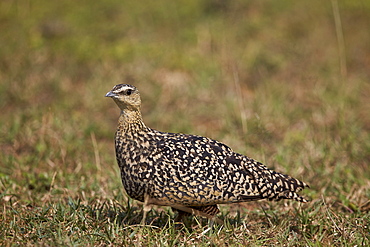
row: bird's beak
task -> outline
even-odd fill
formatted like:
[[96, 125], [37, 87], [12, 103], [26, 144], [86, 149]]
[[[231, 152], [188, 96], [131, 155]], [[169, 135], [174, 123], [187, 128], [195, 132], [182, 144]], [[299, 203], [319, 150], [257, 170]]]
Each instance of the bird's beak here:
[[118, 95], [110, 91], [104, 96], [107, 97], [113, 97]]

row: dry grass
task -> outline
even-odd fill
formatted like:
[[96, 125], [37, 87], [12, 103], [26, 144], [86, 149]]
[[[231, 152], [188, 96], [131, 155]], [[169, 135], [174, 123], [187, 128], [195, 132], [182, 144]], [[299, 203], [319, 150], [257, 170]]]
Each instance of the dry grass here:
[[[274, 1], [153, 1], [146, 4], [111, 0], [93, 3], [89, 1], [0, 1], [0, 8], [0, 104], [1, 108], [0, 131], [0, 205], [3, 212], [0, 216], [0, 244], [5, 246], [22, 245], [82, 245], [235, 246], [239, 245], [330, 246], [369, 246], [370, 173], [368, 167], [370, 160], [370, 83], [370, 34], [367, 30], [370, 19], [370, 6], [366, 0], [359, 4], [349, 1], [278, 2]], [[147, 125], [160, 130], [204, 135], [222, 141], [237, 151], [264, 162], [267, 166], [301, 179], [312, 187], [302, 193], [312, 201], [306, 204], [291, 202], [257, 202], [223, 206], [220, 217], [225, 223], [207, 230], [207, 221], [196, 217], [185, 227], [174, 225], [172, 212], [166, 208], [155, 208], [149, 217], [151, 227], [137, 227], [141, 217], [141, 205], [127, 198], [123, 191], [114, 157], [113, 136], [119, 111], [113, 102], [103, 97], [117, 82], [134, 83], [142, 93], [144, 119]]]

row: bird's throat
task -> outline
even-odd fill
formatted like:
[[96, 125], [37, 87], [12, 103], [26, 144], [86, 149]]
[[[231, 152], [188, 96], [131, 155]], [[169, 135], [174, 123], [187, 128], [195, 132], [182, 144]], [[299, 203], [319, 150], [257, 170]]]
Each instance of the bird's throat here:
[[118, 127], [121, 131], [126, 133], [129, 132], [138, 132], [147, 129], [142, 119], [141, 113], [140, 110], [123, 110], [125, 111], [121, 111], [121, 114], [119, 118], [119, 122]]

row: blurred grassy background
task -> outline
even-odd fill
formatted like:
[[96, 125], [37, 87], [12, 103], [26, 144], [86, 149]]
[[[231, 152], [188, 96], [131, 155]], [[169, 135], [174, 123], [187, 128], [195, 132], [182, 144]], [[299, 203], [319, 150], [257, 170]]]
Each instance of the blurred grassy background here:
[[[237, 151], [263, 162], [269, 167], [301, 179], [312, 186], [303, 193], [313, 201], [296, 212], [297, 203], [285, 202], [274, 203], [262, 202], [223, 207], [224, 213], [238, 209], [242, 211], [232, 234], [224, 230], [197, 239], [188, 232], [172, 232], [168, 226], [167, 232], [149, 231], [143, 245], [172, 240], [174, 244], [280, 244], [369, 244], [370, 150], [370, 45], [370, 1], [253, 1], [231, 0], [127, 1], [15, 1], [0, 1], [0, 149], [0, 204], [3, 210], [0, 226], [0, 241], [8, 245], [41, 243], [48, 244], [132, 244], [138, 236], [120, 226], [100, 219], [82, 223], [89, 205], [107, 207], [120, 213], [119, 203], [126, 207], [127, 199], [123, 192], [115, 159], [113, 137], [119, 112], [113, 101], [103, 97], [116, 83], [130, 83], [138, 87], [142, 96], [144, 120], [148, 126], [162, 131], [198, 134], [222, 141]], [[261, 210], [261, 204], [271, 209], [273, 213]], [[281, 220], [269, 221], [270, 214]], [[113, 227], [108, 234], [104, 229], [108, 225]], [[202, 233], [200, 229], [193, 229], [194, 234]], [[292, 221], [283, 221], [288, 215]], [[299, 231], [291, 228], [292, 223]]]

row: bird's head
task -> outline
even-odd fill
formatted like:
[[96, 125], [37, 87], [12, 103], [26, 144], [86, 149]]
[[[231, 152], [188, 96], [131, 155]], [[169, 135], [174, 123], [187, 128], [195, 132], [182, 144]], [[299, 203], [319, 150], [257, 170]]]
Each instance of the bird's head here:
[[140, 96], [139, 92], [136, 87], [126, 84], [119, 84], [115, 86], [114, 85], [113, 89], [106, 94], [105, 97], [111, 97], [119, 107], [122, 111], [127, 110], [136, 110], [140, 108], [141, 102]]

